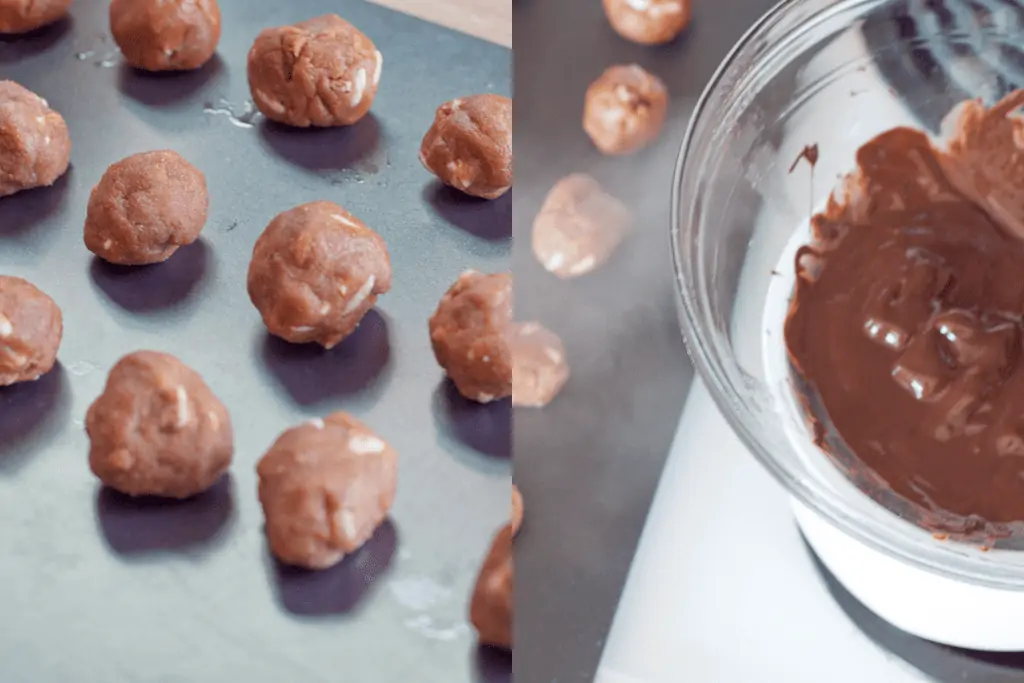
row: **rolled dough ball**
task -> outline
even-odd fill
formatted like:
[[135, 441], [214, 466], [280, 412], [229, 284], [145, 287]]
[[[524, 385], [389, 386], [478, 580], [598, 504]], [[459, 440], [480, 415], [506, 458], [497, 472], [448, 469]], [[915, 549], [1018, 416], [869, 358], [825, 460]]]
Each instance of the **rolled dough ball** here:
[[660, 79], [635, 65], [611, 67], [589, 86], [586, 94], [583, 127], [599, 151], [607, 155], [623, 155], [635, 152], [646, 146], [658, 137], [665, 119], [668, 103], [668, 92]]
[[606, 262], [612, 255], [631, 227], [631, 215], [626, 206], [606, 192], [596, 180], [586, 174], [576, 173], [564, 178], [553, 186], [533, 223], [532, 238], [532, 250], [539, 262], [550, 272], [563, 279], [576, 277], [589, 273]]
[[514, 582], [513, 559], [513, 528], [511, 524], [503, 527], [494, 539], [477, 579], [472, 596], [470, 610], [470, 619], [477, 631], [481, 644], [507, 649], [513, 648], [513, 588]]
[[154, 496], [182, 499], [196, 495], [212, 487], [227, 470], [233, 457], [233, 431], [228, 411], [196, 372], [171, 355], [152, 351], [139, 351], [124, 357], [111, 370], [104, 391], [88, 410], [85, 427], [91, 442], [89, 459], [92, 472], [107, 486], [130, 496]]
[[604, 9], [610, 24], [617, 33], [628, 40], [645, 45], [657, 45], [667, 43], [675, 39], [689, 24], [691, 16], [691, 0], [603, 0]]
[[134, 67], [152, 72], [193, 70], [202, 66], [211, 59], [216, 51], [221, 34], [221, 15], [217, 0], [112, 0], [109, 10], [111, 31], [115, 42], [121, 50], [127, 63]]
[[376, 303], [378, 296], [390, 291], [391, 266], [386, 244], [381, 237], [346, 210], [334, 203], [319, 201], [302, 205], [278, 215], [268, 226], [256, 242], [248, 273], [248, 293], [270, 333], [292, 343], [317, 343], [328, 349], [332, 348], [355, 330], [364, 316]]
[[0, 81], [0, 198], [28, 189], [50, 186], [68, 171], [71, 143], [67, 126], [61, 115], [49, 108], [47, 102], [27, 89], [11, 81]]
[[0, 34], [18, 34], [30, 32], [58, 21], [65, 16], [73, 0], [0, 0]]
[[323, 419], [315, 419], [284, 432], [258, 463], [259, 497], [266, 519], [266, 531], [271, 552], [283, 563], [310, 569], [323, 569], [334, 565], [366, 543], [387, 517], [395, 496], [397, 484], [397, 454], [388, 444], [357, 419], [343, 412], [336, 412]]
[[513, 483], [512, 488], [512, 499], [511, 526], [513, 535], [516, 535], [521, 527], [524, 514], [524, 503], [522, 495], [518, 488]]
[[327, 127], [351, 125], [359, 121], [369, 112], [376, 95], [382, 71], [383, 58], [371, 40], [354, 26], [333, 13], [293, 25], [266, 29], [259, 34], [248, 55], [248, 76], [252, 97], [257, 107], [268, 119], [296, 127]]
[[473, 270], [465, 271], [444, 295], [429, 322], [430, 335], [434, 354], [439, 364], [446, 372], [462, 396], [474, 401], [485, 403], [512, 395], [512, 359], [507, 340], [512, 313], [512, 276], [508, 274], [483, 274]]
[[207, 220], [209, 204], [205, 175], [174, 151], [155, 151], [133, 155], [112, 165], [92, 191], [88, 205], [84, 233], [85, 246], [98, 257], [112, 263], [122, 265], [145, 265], [166, 261], [182, 246], [191, 244], [197, 240]]
[[498, 95], [487, 94], [455, 99], [440, 106], [436, 112], [434, 122], [422, 141], [420, 155], [421, 163], [444, 183], [472, 196], [488, 199], [495, 199], [505, 194], [513, 185], [512, 110], [512, 99]]
[[53, 369], [63, 334], [62, 312], [54, 300], [24, 279], [8, 276], [0, 276], [0, 386], [8, 386], [18, 383], [36, 380]]
[[555, 334], [537, 322], [526, 322], [513, 325], [510, 330], [509, 341], [513, 362], [513, 405], [525, 407], [544, 407], [555, 398], [568, 380], [570, 373], [562, 340]]

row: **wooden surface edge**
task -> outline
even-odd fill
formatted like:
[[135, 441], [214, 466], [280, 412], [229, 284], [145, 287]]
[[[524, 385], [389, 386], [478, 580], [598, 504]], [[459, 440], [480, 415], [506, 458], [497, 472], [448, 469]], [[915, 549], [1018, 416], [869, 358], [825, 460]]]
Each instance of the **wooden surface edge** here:
[[511, 48], [512, 48], [512, 11], [511, 0], [368, 0], [373, 3], [398, 11]]

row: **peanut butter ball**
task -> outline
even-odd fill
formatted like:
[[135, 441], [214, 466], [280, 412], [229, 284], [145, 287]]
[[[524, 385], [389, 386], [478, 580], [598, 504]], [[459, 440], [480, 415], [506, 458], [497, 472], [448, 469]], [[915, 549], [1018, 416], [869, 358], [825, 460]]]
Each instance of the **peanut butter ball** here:
[[505, 194], [513, 186], [512, 99], [498, 95], [486, 94], [452, 100], [440, 106], [436, 112], [434, 122], [422, 141], [420, 155], [421, 163], [447, 185], [467, 194], [486, 199], [495, 199]]
[[617, 33], [628, 40], [645, 45], [658, 45], [672, 42], [689, 24], [691, 16], [691, 0], [603, 0], [603, 6], [610, 24]]
[[208, 191], [204, 174], [175, 152], [164, 150], [133, 155], [110, 166], [92, 192], [88, 205], [84, 233], [85, 246], [98, 257], [110, 263], [135, 266], [159, 263], [168, 260], [180, 247], [191, 244], [197, 240], [207, 220], [209, 208]]
[[233, 432], [228, 411], [196, 372], [168, 353], [141, 351], [124, 356], [111, 370], [104, 391], [88, 410], [85, 427], [91, 442], [89, 458], [91, 470], [106, 486], [130, 496], [153, 496], [181, 499], [192, 497], [212, 487], [228, 469], [234, 453]]
[[513, 648], [513, 622], [514, 616], [513, 593], [514, 579], [513, 556], [513, 539], [514, 533], [512, 525], [508, 524], [502, 528], [495, 538], [479, 574], [473, 593], [470, 610], [470, 619], [478, 634], [480, 642], [485, 645], [507, 649]]
[[111, 32], [127, 63], [136, 68], [152, 72], [193, 70], [201, 67], [214, 56], [221, 36], [221, 13], [217, 0], [112, 0], [109, 9]]
[[54, 368], [63, 333], [63, 321], [61, 309], [50, 297], [24, 279], [8, 276], [0, 276], [0, 386], [8, 386], [23, 382], [34, 381]]
[[51, 109], [45, 100], [13, 81], [0, 81], [0, 198], [25, 190], [50, 186], [66, 173], [69, 166], [71, 143], [67, 126], [61, 115]]
[[294, 127], [328, 127], [352, 125], [364, 117], [371, 109], [382, 73], [383, 57], [371, 40], [354, 26], [337, 15], [330, 14], [292, 25], [266, 29], [259, 34], [248, 55], [248, 76], [251, 93], [257, 107], [268, 119]]
[[344, 412], [337, 412], [322, 419], [314, 419], [284, 432], [258, 463], [259, 497], [266, 519], [266, 532], [271, 551], [282, 563], [311, 569], [326, 569], [364, 545], [385, 520], [391, 508], [397, 488], [397, 454], [387, 443], [360, 421]]
[[0, 0], [0, 34], [20, 34], [30, 32], [54, 23], [65, 17], [73, 0]]
[[430, 337], [436, 358], [463, 397], [485, 404], [512, 394], [512, 360], [507, 338], [512, 314], [512, 278], [510, 274], [485, 274], [472, 270], [464, 272], [444, 295], [429, 322]]
[[256, 242], [248, 274], [248, 293], [270, 333], [291, 343], [317, 343], [329, 350], [352, 333], [369, 310], [373, 308], [379, 296], [389, 291], [391, 286], [391, 263], [383, 238], [342, 207], [330, 202], [320, 201], [302, 205], [278, 215], [268, 226]]
[[624, 204], [605, 191], [596, 180], [586, 174], [576, 173], [563, 178], [553, 186], [533, 223], [531, 246], [534, 254], [546, 270], [563, 279], [575, 278], [590, 273], [608, 261], [631, 228], [631, 214]]
[[599, 151], [607, 155], [624, 155], [633, 153], [645, 147], [657, 138], [663, 126], [668, 106], [668, 93], [661, 80], [635, 64], [611, 67], [589, 86], [586, 94], [583, 127]]

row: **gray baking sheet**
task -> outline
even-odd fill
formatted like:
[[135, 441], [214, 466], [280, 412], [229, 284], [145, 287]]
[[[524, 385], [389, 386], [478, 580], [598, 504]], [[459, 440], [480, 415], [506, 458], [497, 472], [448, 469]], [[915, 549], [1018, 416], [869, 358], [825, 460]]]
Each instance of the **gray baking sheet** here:
[[[6, 683], [189, 683], [260, 682], [451, 683], [509, 680], [510, 658], [478, 649], [466, 618], [469, 592], [492, 536], [509, 513], [509, 408], [506, 402], [480, 408], [461, 400], [443, 380], [430, 351], [426, 319], [461, 269], [507, 270], [510, 260], [512, 196], [491, 203], [468, 200], [437, 186], [417, 161], [418, 145], [438, 103], [477, 91], [511, 94], [510, 51], [356, 0], [292, 0], [286, 3], [221, 0], [225, 29], [217, 58], [199, 72], [167, 76], [144, 75], [123, 66], [108, 36], [105, 0], [76, 0], [70, 19], [26, 38], [0, 41], [0, 78], [14, 79], [45, 97], [68, 120], [73, 142], [72, 169], [56, 186], [0, 200], [0, 272], [28, 278], [56, 298], [65, 313], [66, 333], [57, 370], [35, 384], [0, 391], [0, 610], [7, 624], [0, 642], [0, 679]], [[83, 413], [101, 390], [109, 367], [124, 353], [143, 348], [170, 351], [200, 372], [233, 413], [237, 450], [230, 476], [207, 495], [181, 504], [132, 502], [102, 489], [88, 472]], [[332, 570], [314, 574], [282, 568], [265, 551], [254, 464], [280, 431], [299, 421], [338, 409], [349, 410], [377, 429], [401, 453], [399, 492], [391, 520], [362, 551]], [[395, 284], [354, 336], [330, 353], [269, 339], [246, 295], [245, 274], [254, 241], [275, 213], [319, 198], [339, 202], [379, 231], [390, 245]], [[259, 30], [334, 11], [371, 35], [386, 59], [374, 114], [349, 130], [291, 131], [251, 116], [245, 72], [246, 53]], [[174, 148], [207, 174], [212, 211], [201, 241], [160, 266], [127, 270], [97, 263], [84, 248], [81, 234], [88, 194], [108, 165], [132, 153]]]

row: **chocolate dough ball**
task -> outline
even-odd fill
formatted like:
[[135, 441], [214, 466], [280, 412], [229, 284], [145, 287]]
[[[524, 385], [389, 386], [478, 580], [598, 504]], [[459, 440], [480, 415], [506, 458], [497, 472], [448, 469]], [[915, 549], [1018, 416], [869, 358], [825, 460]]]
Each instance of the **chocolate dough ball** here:
[[174, 151], [155, 151], [131, 156], [111, 166], [93, 190], [88, 205], [84, 236], [86, 247], [102, 260], [121, 265], [144, 265], [167, 261], [180, 247], [196, 242], [207, 220], [209, 204], [205, 175]]
[[221, 15], [217, 0], [112, 0], [110, 7], [110, 25], [114, 40], [122, 52], [127, 63], [134, 67], [152, 72], [193, 70], [203, 66], [215, 53], [221, 34]]
[[248, 273], [248, 293], [270, 333], [292, 343], [317, 343], [330, 350], [356, 329], [364, 316], [376, 303], [378, 296], [390, 291], [391, 266], [386, 244], [380, 236], [342, 207], [326, 200], [301, 205], [278, 215], [268, 226], [256, 242]]
[[484, 274], [470, 270], [463, 273], [444, 295], [429, 322], [430, 335], [434, 353], [439, 364], [446, 372], [462, 396], [483, 403], [506, 397], [512, 393], [512, 361], [507, 339], [512, 313], [512, 276], [508, 274]]
[[603, 0], [604, 9], [610, 24], [617, 33], [628, 40], [645, 45], [657, 45], [667, 43], [676, 38], [688, 26], [691, 16], [691, 0]]
[[512, 99], [498, 95], [486, 94], [457, 99], [441, 105], [436, 112], [434, 122], [421, 143], [420, 159], [425, 168], [437, 176], [442, 182], [467, 194], [486, 199], [495, 199], [505, 194], [513, 185], [512, 110]]
[[607, 155], [623, 155], [635, 152], [651, 143], [660, 133], [667, 112], [668, 94], [663, 82], [637, 65], [612, 66], [588, 87], [582, 126], [600, 152]]
[[323, 419], [312, 420], [283, 433], [258, 463], [259, 497], [266, 519], [266, 532], [271, 551], [282, 563], [311, 569], [325, 569], [337, 563], [366, 543], [387, 517], [395, 496], [397, 484], [397, 454], [388, 444], [357, 419], [343, 412], [336, 412]]
[[518, 488], [513, 483], [512, 490], [512, 495], [511, 504], [512, 508], [511, 517], [511, 526], [513, 535], [517, 534], [522, 524], [524, 513], [524, 503], [522, 495]]
[[63, 334], [62, 312], [56, 303], [47, 295], [30, 283], [20, 278], [0, 275], [0, 386], [8, 386], [18, 383], [36, 380], [53, 369]]
[[61, 115], [49, 108], [47, 102], [30, 91], [11, 81], [0, 81], [0, 198], [28, 189], [50, 186], [68, 170], [71, 142], [66, 124]]
[[502, 528], [495, 538], [483, 565], [474, 588], [470, 610], [470, 619], [477, 631], [482, 644], [511, 650], [513, 643], [513, 587], [514, 583], [513, 560], [513, 526], [509, 524]]
[[232, 427], [228, 411], [196, 372], [171, 355], [150, 351], [140, 351], [124, 357], [111, 370], [104, 391], [88, 410], [85, 427], [91, 442], [89, 459], [92, 472], [107, 486], [130, 496], [154, 496], [182, 499], [196, 495], [212, 487], [229, 467], [234, 452]]
[[326, 15], [293, 25], [266, 29], [259, 34], [248, 55], [248, 77], [253, 100], [262, 114], [273, 121], [296, 127], [323, 127], [344, 126], [356, 123], [369, 112], [376, 94], [382, 71], [383, 58], [371, 40], [354, 26], [336, 15]]
[[[0, 0], [0, 34], [18, 34], [30, 32], [56, 22], [65, 16], [73, 0]], [[0, 94], [0, 102], [4, 98]]]

